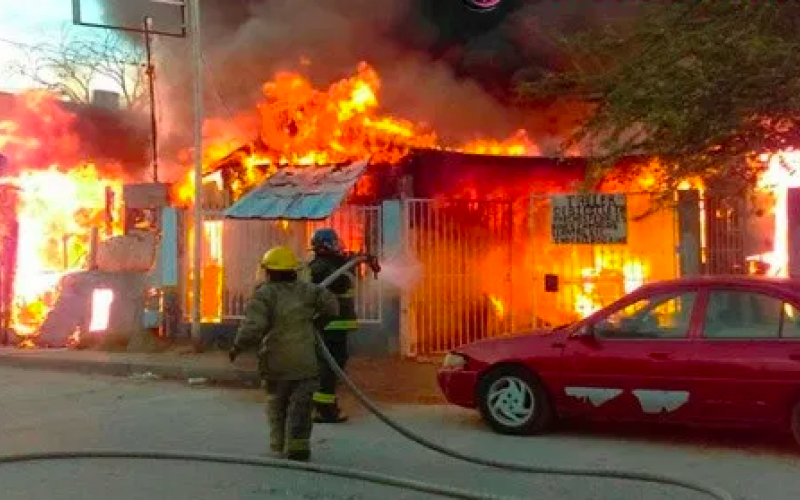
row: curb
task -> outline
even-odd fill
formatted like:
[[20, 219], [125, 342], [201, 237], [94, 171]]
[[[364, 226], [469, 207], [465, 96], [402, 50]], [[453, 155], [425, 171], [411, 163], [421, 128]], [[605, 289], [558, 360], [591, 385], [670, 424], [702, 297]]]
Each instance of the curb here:
[[118, 360], [102, 361], [79, 359], [50, 358], [34, 356], [24, 356], [0, 355], [0, 366], [19, 368], [32, 368], [55, 371], [105, 375], [121, 377], [130, 377], [149, 373], [163, 379], [187, 381], [193, 379], [203, 379], [198, 383], [229, 385], [247, 388], [259, 387], [260, 383], [257, 371], [237, 368], [193, 367], [164, 363], [142, 362], [134, 362]]

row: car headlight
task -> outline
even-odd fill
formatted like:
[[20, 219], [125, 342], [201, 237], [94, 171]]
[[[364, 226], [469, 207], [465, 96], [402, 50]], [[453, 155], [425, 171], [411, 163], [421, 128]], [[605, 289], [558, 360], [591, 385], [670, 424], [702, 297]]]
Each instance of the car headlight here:
[[448, 353], [445, 357], [443, 361], [443, 368], [456, 369], [465, 367], [467, 363], [467, 359], [463, 356], [458, 354], [452, 353]]

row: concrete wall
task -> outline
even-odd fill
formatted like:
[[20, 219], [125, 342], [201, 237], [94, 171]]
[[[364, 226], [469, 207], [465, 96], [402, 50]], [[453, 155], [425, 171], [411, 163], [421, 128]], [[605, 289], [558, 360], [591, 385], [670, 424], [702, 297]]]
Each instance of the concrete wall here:
[[[144, 305], [145, 274], [136, 272], [118, 272], [86, 271], [71, 274], [64, 277], [61, 284], [61, 292], [55, 306], [42, 325], [37, 343], [54, 347], [66, 345], [68, 339], [77, 328], [81, 329], [84, 338], [94, 338], [101, 341], [103, 337], [113, 337], [123, 343], [141, 331]], [[108, 328], [102, 332], [90, 332], [90, 327], [93, 291], [97, 289], [109, 289], [113, 291], [114, 299], [111, 306]]]

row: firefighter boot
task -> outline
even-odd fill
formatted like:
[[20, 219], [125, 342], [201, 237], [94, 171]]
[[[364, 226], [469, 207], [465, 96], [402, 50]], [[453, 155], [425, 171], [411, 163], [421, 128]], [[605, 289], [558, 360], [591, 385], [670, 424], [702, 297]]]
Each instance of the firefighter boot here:
[[335, 404], [323, 404], [317, 403], [315, 408], [314, 423], [325, 424], [329, 424], [342, 423], [347, 421], [348, 417], [342, 414], [340, 408]]
[[288, 452], [287, 457], [288, 460], [305, 462], [310, 460], [310, 450], [304, 451], [292, 451]]

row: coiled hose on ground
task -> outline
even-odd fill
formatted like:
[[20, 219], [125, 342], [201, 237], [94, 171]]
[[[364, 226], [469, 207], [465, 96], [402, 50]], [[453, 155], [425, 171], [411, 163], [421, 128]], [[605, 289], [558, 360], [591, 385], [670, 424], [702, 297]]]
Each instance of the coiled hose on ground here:
[[250, 466], [318, 473], [332, 476], [359, 480], [387, 486], [417, 491], [438, 496], [466, 500], [514, 500], [505, 497], [468, 491], [446, 486], [435, 485], [420, 481], [407, 479], [355, 469], [312, 463], [305, 463], [269, 458], [235, 456], [199, 453], [147, 451], [83, 450], [78, 451], [48, 452], [0, 456], [0, 465], [42, 461], [104, 459], [183, 461]]

